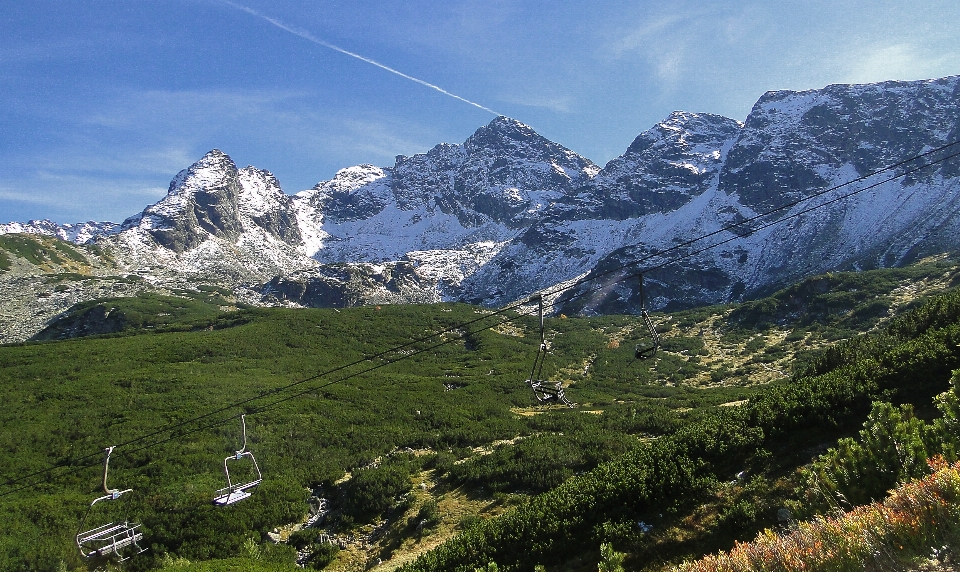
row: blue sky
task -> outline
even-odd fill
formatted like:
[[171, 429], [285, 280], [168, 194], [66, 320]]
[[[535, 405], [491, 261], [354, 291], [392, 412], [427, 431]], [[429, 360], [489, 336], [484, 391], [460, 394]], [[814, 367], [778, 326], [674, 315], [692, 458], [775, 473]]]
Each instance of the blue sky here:
[[333, 176], [338, 169], [361, 163], [391, 166], [396, 155], [420, 153], [441, 142], [459, 143], [499, 113], [513, 117], [601, 165], [623, 152], [635, 137], [675, 110], [716, 113], [743, 121], [753, 104], [766, 90], [819, 88], [829, 84], [920, 79], [960, 74], [960, 3], [954, 1], [645, 1], [541, 2], [510, 0], [445, 1], [163, 0], [0, 0], [0, 222], [47, 218], [59, 222], [121, 220], [162, 198], [172, 177], [214, 147], [225, 151], [241, 166], [249, 164], [274, 172], [286, 192], [295, 193]]

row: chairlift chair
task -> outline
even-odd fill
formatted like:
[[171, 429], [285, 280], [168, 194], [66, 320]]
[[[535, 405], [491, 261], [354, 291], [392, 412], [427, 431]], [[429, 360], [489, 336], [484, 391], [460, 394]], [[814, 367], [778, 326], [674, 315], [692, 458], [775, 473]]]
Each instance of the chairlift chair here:
[[108, 488], [107, 483], [110, 457], [114, 447], [105, 448], [106, 455], [105, 460], [102, 486], [106, 494], [93, 500], [87, 510], [80, 524], [76, 538], [77, 545], [82, 555], [87, 558], [104, 557], [115, 555], [122, 561], [127, 560], [130, 556], [124, 557], [120, 552], [131, 545], [137, 554], [144, 552], [146, 548], [140, 547], [138, 542], [143, 536], [140, 523], [132, 523], [125, 519], [123, 522], [110, 522], [85, 531], [84, 528], [93, 508], [98, 502], [116, 500], [133, 489], [120, 490]]
[[[224, 469], [228, 486], [217, 491], [213, 502], [218, 505], [224, 506], [229, 505], [250, 497], [252, 492], [262, 481], [262, 475], [257, 462], [252, 452], [246, 451], [247, 443], [245, 420], [245, 415], [241, 415], [241, 419], [243, 440], [243, 447], [233, 455], [229, 456], [224, 459]], [[253, 467], [256, 472], [256, 478], [248, 482], [241, 484], [234, 484], [231, 477], [228, 465], [228, 461], [234, 460], [239, 461], [246, 456], [253, 462]]]
[[644, 338], [635, 346], [635, 358], [641, 360], [645, 360], [654, 356], [660, 346], [661, 340], [659, 335], [656, 330], [652, 321], [647, 312], [645, 305], [645, 298], [643, 280], [643, 275], [639, 273], [640, 312], [645, 327], [649, 335], [649, 338]]
[[565, 396], [562, 382], [551, 383], [542, 379], [542, 370], [547, 352], [544, 329], [544, 320], [543, 297], [538, 295], [538, 302], [540, 326], [540, 345], [530, 375], [526, 382], [531, 388], [539, 403], [548, 403], [553, 402], [562, 403], [572, 408], [577, 406]]

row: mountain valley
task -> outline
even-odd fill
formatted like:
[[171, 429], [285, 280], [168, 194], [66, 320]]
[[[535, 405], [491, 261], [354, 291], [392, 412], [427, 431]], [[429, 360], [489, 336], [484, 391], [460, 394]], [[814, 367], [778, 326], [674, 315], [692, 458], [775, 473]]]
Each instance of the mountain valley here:
[[[549, 571], [700, 570], [772, 544], [784, 569], [813, 569], [860, 541], [848, 569], [909, 569], [925, 558], [960, 552], [960, 130], [960, 77], [765, 93], [743, 122], [707, 113], [674, 112], [602, 167], [507, 117], [498, 117], [459, 144], [444, 144], [386, 166], [358, 165], [291, 196], [269, 170], [239, 166], [216, 148], [174, 177], [164, 198], [123, 221], [60, 225], [45, 220], [0, 225], [0, 402], [0, 571], [129, 569], [174, 572], [289, 572], [305, 568], [345, 572]], [[826, 522], [850, 523], [895, 501], [921, 507], [919, 516], [885, 512], [886, 524], [840, 536], [828, 551], [821, 543], [781, 548]], [[87, 519], [141, 526], [140, 554], [130, 544], [87, 559], [77, 551]], [[220, 507], [212, 498], [241, 480], [254, 482], [243, 501]], [[564, 392], [571, 406], [531, 391], [538, 384]], [[131, 493], [90, 505], [109, 490], [108, 482]], [[133, 557], [121, 565], [111, 551]]]
[[[77, 305], [29, 343], [0, 346], [0, 396], [5, 401], [0, 439], [9, 459], [0, 490], [0, 512], [10, 525], [0, 537], [0, 569], [85, 569], [73, 542], [74, 527], [100, 477], [101, 442], [120, 443], [111, 463], [111, 480], [139, 491], [128, 508], [148, 533], [150, 550], [134, 560], [138, 568], [292, 570], [296, 547], [306, 563], [336, 571], [367, 567], [377, 570], [447, 570], [459, 567], [430, 560], [460, 553], [459, 543], [489, 547], [467, 570], [490, 558], [505, 566], [543, 562], [552, 572], [595, 568], [594, 541], [612, 542], [630, 554], [633, 569], [661, 569], [677, 558], [698, 557], [775, 525], [778, 508], [797, 500], [798, 477], [789, 476], [859, 425], [874, 399], [916, 404], [919, 416], [931, 417], [930, 397], [948, 388], [949, 370], [960, 365], [957, 331], [960, 264], [941, 255], [904, 268], [818, 275], [761, 300], [652, 315], [663, 342], [653, 360], [634, 360], [633, 347], [649, 334], [636, 316], [547, 317], [547, 379], [561, 381], [577, 407], [538, 405], [524, 381], [538, 346], [537, 322], [530, 309], [503, 314], [473, 306], [446, 303], [329, 309], [262, 308], [232, 301], [228, 290], [112, 297]], [[214, 507], [209, 499], [223, 478], [223, 455], [237, 445], [236, 413], [243, 412], [265, 480], [253, 497], [235, 508]], [[678, 468], [703, 472], [659, 509], [649, 507], [650, 493], [616, 471], [626, 467], [659, 488], [647, 467], [695, 456], [704, 459]], [[535, 539], [558, 527], [567, 538], [563, 550], [540, 548], [540, 540], [511, 545], [496, 527], [519, 527]], [[588, 515], [588, 524], [549, 524], [538, 510]], [[657, 534], [624, 528], [623, 517], [650, 524]], [[745, 471], [755, 476], [740, 486], [733, 474]], [[607, 492], [593, 490], [595, 478], [607, 479]], [[678, 439], [687, 444], [685, 454], [669, 449]]]

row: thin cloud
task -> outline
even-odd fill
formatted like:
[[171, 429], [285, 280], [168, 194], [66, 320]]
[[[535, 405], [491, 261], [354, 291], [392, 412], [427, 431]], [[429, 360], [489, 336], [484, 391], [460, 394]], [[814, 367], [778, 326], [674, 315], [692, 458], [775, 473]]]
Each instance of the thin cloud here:
[[340, 123], [340, 132], [345, 134], [341, 138], [335, 137], [329, 137], [325, 144], [329, 146], [348, 146], [352, 148], [376, 155], [390, 163], [398, 154], [412, 155], [418, 152], [425, 152], [438, 142], [434, 141], [427, 142], [411, 140], [408, 136], [410, 129], [402, 129], [397, 125], [385, 122], [362, 120], [345, 120]]
[[[293, 116], [273, 130], [271, 137], [281, 145], [295, 145], [302, 162], [311, 165], [312, 174], [317, 177], [310, 182], [310, 187], [319, 180], [332, 177], [338, 170], [351, 164], [368, 163], [384, 166], [391, 166], [398, 155], [410, 155], [426, 152], [440, 141], [440, 135], [419, 125], [387, 119], [353, 119], [335, 114], [329, 115], [312, 112]], [[288, 183], [281, 177], [285, 191], [298, 190], [305, 184], [304, 180]], [[281, 175], [274, 169], [274, 174]]]
[[617, 56], [621, 56], [626, 52], [644, 48], [644, 51], [652, 45], [657, 45], [662, 42], [664, 33], [686, 18], [685, 16], [675, 15], [669, 15], [643, 24], [615, 42], [612, 47], [613, 53]]
[[867, 83], [895, 79], [917, 79], [936, 76], [949, 71], [959, 58], [946, 56], [934, 57], [924, 54], [915, 46], [905, 43], [885, 46], [875, 46], [862, 49], [854, 54], [848, 54], [845, 62], [848, 67], [846, 82], [855, 83]]
[[225, 4], [264, 20], [281, 29], [316, 44], [362, 61], [399, 76], [437, 91], [443, 94], [498, 116], [501, 114], [487, 107], [450, 92], [438, 86], [399, 71], [367, 57], [347, 50], [318, 38], [303, 30], [291, 27], [274, 18], [265, 15], [255, 10], [228, 0], [220, 0]]
[[50, 206], [61, 206], [62, 200], [53, 196], [26, 191], [18, 191], [10, 188], [0, 187], [0, 200], [23, 203]]
[[617, 59], [631, 58], [637, 55], [645, 61], [653, 73], [662, 83], [662, 87], [672, 89], [681, 81], [689, 70], [688, 51], [691, 46], [704, 31], [700, 25], [701, 14], [684, 14], [682, 15], [668, 15], [646, 21], [613, 42], [609, 47], [610, 53]]
[[121, 146], [110, 149], [98, 148], [96, 152], [84, 149], [74, 152], [65, 149], [53, 156], [39, 156], [32, 162], [39, 171], [54, 174], [75, 173], [87, 175], [93, 174], [115, 176], [122, 174], [141, 176], [146, 175], [156, 175], [171, 177], [197, 159], [195, 150], [183, 146], [150, 148], [142, 150], [135, 150]]
[[[43, 211], [69, 213], [65, 218], [69, 222], [88, 220], [122, 220], [164, 197], [168, 189], [157, 187], [155, 183], [133, 178], [105, 180], [101, 177], [90, 177], [72, 174], [63, 174], [41, 171], [34, 177], [16, 182], [14, 187], [7, 181], [0, 181], [0, 200], [16, 205], [44, 207]], [[30, 215], [27, 218], [44, 218]], [[37, 210], [32, 207], [25, 210]]]
[[[317, 106], [315, 94], [286, 90], [216, 90], [172, 91], [123, 89], [100, 101], [98, 109], [87, 111], [80, 122], [110, 129], [115, 145], [74, 145], [29, 160], [34, 167], [53, 173], [129, 178], [156, 175], [156, 182], [167, 182], [180, 170], [190, 165], [212, 147], [218, 147], [242, 164], [249, 162], [274, 172], [286, 191], [307, 188], [345, 166], [359, 162], [390, 166], [396, 156], [424, 152], [443, 139], [442, 133], [421, 124], [366, 112], [360, 120], [351, 109], [328, 105]], [[287, 149], [282, 160], [275, 154], [261, 152], [247, 156], [250, 138], [273, 149]]]
[[187, 124], [208, 123], [213, 117], [230, 118], [234, 119], [258, 115], [278, 104], [297, 100], [309, 95], [301, 92], [252, 90], [235, 91], [219, 90], [118, 90], [110, 101], [111, 105], [106, 105], [83, 120], [92, 125], [120, 129], [141, 128], [146, 120], [165, 122], [174, 117], [178, 122]]

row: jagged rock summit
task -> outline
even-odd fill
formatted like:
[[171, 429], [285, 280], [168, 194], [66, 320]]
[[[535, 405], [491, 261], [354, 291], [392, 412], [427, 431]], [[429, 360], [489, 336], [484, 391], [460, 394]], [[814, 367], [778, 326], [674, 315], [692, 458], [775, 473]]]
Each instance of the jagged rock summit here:
[[155, 278], [157, 282], [211, 280], [234, 287], [240, 281], [265, 280], [276, 274], [295, 271], [315, 264], [302, 252], [302, 239], [297, 222], [293, 198], [283, 193], [277, 180], [271, 173], [251, 166], [239, 170], [230, 157], [216, 148], [174, 177], [164, 198], [123, 222], [119, 234], [102, 239], [132, 272]]
[[167, 195], [159, 202], [148, 207], [141, 213], [124, 221], [121, 232], [137, 229], [147, 233], [160, 245], [178, 253], [195, 249], [210, 236], [229, 242], [235, 242], [246, 232], [258, 229], [278, 240], [296, 245], [301, 241], [296, 224], [290, 216], [293, 199], [283, 193], [278, 182], [270, 172], [257, 169], [251, 166], [239, 170], [229, 156], [215, 148], [188, 168], [177, 174], [170, 184]]
[[93, 235], [123, 268], [156, 284], [194, 285], [206, 281], [236, 290], [247, 302], [331, 306], [369, 303], [459, 300], [497, 306], [578, 277], [602, 274], [605, 279], [574, 290], [555, 302], [565, 312], [630, 312], [639, 303], [630, 273], [649, 267], [650, 306], [666, 308], [744, 299], [821, 271], [899, 265], [960, 246], [960, 167], [956, 159], [886, 182], [825, 208], [799, 213], [812, 205], [803, 201], [757, 221], [762, 224], [786, 216], [785, 223], [736, 228], [730, 226], [960, 139], [960, 82], [956, 76], [934, 80], [829, 86], [820, 90], [767, 92], [743, 122], [715, 115], [678, 111], [639, 135], [623, 154], [602, 167], [537, 134], [531, 127], [504, 116], [495, 119], [459, 144], [440, 144], [422, 154], [398, 157], [392, 166], [360, 165], [343, 169], [331, 179], [294, 195], [285, 194], [272, 174], [251, 166], [239, 170], [227, 155], [215, 149], [175, 177], [165, 198], [117, 227], [88, 225], [83, 233], [39, 223], [6, 225], [6, 232], [42, 232], [81, 242]]
[[709, 190], [711, 183], [723, 165], [728, 150], [735, 142], [743, 127], [741, 122], [716, 115], [676, 111], [663, 121], [637, 136], [624, 154], [610, 161], [592, 182], [588, 195], [598, 203], [593, 215], [599, 218], [622, 220], [640, 217], [651, 213], [671, 211]]
[[431, 299], [460, 299], [462, 280], [478, 270], [506, 244], [538, 220], [548, 206], [573, 193], [600, 170], [596, 165], [575, 153], [540, 136], [529, 127], [515, 120], [500, 116], [478, 130], [461, 145], [439, 144], [424, 154], [398, 157], [393, 167], [378, 168], [367, 164], [342, 170], [333, 178], [296, 195], [310, 255], [321, 264], [406, 262], [413, 266], [418, 276], [435, 291]]

